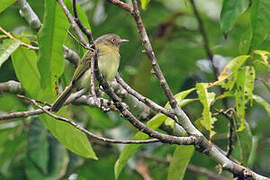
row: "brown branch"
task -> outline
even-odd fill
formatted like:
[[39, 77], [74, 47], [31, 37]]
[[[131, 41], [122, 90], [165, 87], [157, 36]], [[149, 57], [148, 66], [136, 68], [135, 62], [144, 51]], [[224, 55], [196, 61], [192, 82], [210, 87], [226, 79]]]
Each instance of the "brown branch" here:
[[[0, 120], [8, 120], [16, 118], [25, 118], [31, 116], [42, 114], [43, 112], [43, 111], [39, 109], [37, 110], [24, 111], [20, 112], [15, 112], [7, 114], [1, 114], [0, 116]], [[49, 107], [48, 108], [49, 110]]]
[[94, 41], [91, 31], [89, 30], [85, 27], [83, 25], [78, 16], [76, 4], [77, 4], [76, 1], [77, 0], [73, 0], [73, 10], [75, 19], [74, 19], [76, 23], [77, 23], [79, 27], [82, 31], [87, 37], [87, 39], [88, 39], [91, 46], [93, 45], [94, 47]]
[[233, 133], [235, 129], [234, 126], [234, 121], [233, 116], [235, 112], [236, 111], [232, 108], [227, 109], [226, 111], [222, 110], [218, 110], [217, 113], [222, 115], [228, 119], [229, 121], [229, 132], [227, 136], [228, 136], [228, 144], [226, 156], [228, 157], [232, 154], [233, 148]]

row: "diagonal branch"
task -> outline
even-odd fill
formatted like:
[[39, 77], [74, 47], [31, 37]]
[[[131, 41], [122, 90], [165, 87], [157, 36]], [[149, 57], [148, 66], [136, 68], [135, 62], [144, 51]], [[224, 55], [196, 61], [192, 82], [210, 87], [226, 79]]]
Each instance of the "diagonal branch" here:
[[78, 27], [76, 22], [71, 14], [64, 3], [63, 0], [55, 0], [59, 3], [68, 19], [71, 25], [71, 26], [74, 30], [78, 36], [80, 40], [83, 44], [85, 47], [89, 47], [89, 45], [83, 36], [83, 35], [79, 27]]
[[140, 12], [138, 8], [137, 0], [132, 0], [133, 7], [134, 9], [132, 15], [136, 22], [137, 27], [146, 53], [151, 61], [155, 76], [159, 79], [160, 83], [161, 86], [164, 92], [167, 97], [172, 108], [177, 117], [178, 123], [180, 123], [187, 132], [191, 135], [203, 136], [202, 133], [195, 128], [188, 117], [184, 112], [179, 106], [173, 95], [173, 94], [164, 76], [157, 61], [156, 57], [151, 44], [141, 17]]

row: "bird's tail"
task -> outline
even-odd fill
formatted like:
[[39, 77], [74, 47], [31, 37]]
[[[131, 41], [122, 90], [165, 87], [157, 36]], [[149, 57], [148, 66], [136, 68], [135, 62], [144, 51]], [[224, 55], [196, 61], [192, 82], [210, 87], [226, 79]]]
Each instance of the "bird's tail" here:
[[51, 108], [51, 111], [56, 112], [62, 107], [66, 100], [70, 95], [72, 91], [73, 87], [73, 85], [71, 82], [70, 85], [65, 88], [65, 89], [59, 96], [53, 104]]

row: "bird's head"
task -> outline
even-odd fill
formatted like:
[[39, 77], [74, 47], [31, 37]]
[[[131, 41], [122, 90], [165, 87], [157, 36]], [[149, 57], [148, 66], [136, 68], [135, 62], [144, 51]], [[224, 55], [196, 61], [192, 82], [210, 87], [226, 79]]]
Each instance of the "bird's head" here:
[[102, 45], [106, 45], [115, 47], [119, 48], [120, 44], [127, 42], [129, 41], [126, 39], [121, 39], [119, 35], [113, 34], [106, 34], [101, 36], [95, 40], [95, 44], [98, 46], [102, 44]]

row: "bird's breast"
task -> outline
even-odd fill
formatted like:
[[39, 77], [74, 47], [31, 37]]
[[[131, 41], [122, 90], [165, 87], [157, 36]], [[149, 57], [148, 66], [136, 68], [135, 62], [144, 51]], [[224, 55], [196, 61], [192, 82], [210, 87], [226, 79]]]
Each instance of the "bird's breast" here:
[[110, 47], [106, 47], [106, 46], [104, 47], [99, 47], [98, 50], [98, 65], [99, 69], [107, 81], [112, 81], [117, 73], [120, 61], [120, 56], [118, 48]]

